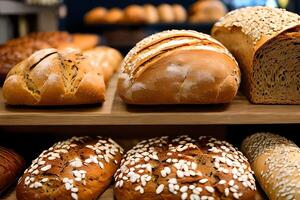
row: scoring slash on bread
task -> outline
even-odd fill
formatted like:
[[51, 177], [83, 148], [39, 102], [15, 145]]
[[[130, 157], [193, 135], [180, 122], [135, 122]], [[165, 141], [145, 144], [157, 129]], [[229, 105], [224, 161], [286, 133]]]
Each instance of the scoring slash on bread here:
[[22, 172], [24, 168], [25, 162], [23, 158], [12, 150], [4, 148], [5, 147], [0, 147], [0, 195], [8, 189], [10, 185], [17, 181], [18, 177]]
[[228, 103], [235, 97], [240, 83], [240, 72], [236, 60], [222, 44], [208, 35], [194, 31], [184, 30], [172, 30], [158, 33], [146, 38], [137, 44], [126, 56], [121, 67], [121, 72], [118, 85], [118, 93], [125, 102], [129, 104], [205, 104]]
[[271, 200], [296, 200], [300, 199], [300, 149], [297, 145], [285, 138], [280, 136], [269, 133], [257, 133], [245, 139], [242, 144], [242, 151], [246, 156], [248, 158], [251, 165], [260, 184], [270, 199]]
[[227, 142], [218, 140], [210, 137], [200, 136], [197, 140], [185, 135], [184, 136], [155, 138], [143, 141], [127, 152], [121, 162], [121, 166], [117, 171], [115, 175], [115, 186], [114, 190], [117, 200], [132, 200], [139, 199], [143, 200], [158, 199], [187, 200], [227, 200], [232, 199], [249, 200], [253, 200], [256, 192], [256, 187], [253, 173], [247, 160], [237, 149]]
[[109, 186], [114, 174], [120, 163], [123, 151], [121, 147], [112, 140], [100, 137], [95, 138], [87, 137], [74, 137], [70, 139], [62, 142], [58, 142], [47, 150], [43, 151], [39, 157], [33, 161], [31, 165], [24, 173], [18, 184], [16, 192], [18, 200], [32, 200], [37, 199], [41, 200], [52, 199], [68, 199], [72, 200], [97, 199], [105, 190]]
[[6, 104], [13, 105], [31, 105], [35, 106], [40, 105], [64, 105], [83, 104], [100, 103], [104, 101], [105, 90], [105, 86], [102, 69], [99, 67], [97, 68], [89, 63], [92, 62], [78, 50], [70, 49], [65, 50], [49, 49], [46, 49], [38, 51], [14, 67], [8, 74], [3, 86], [3, 96]]
[[263, 7], [249, 7], [236, 10], [229, 13], [213, 26], [212, 35], [228, 48], [238, 61], [243, 73], [243, 78], [242, 85], [245, 92], [251, 102], [265, 104], [300, 104], [300, 64], [299, 60], [300, 44], [300, 16], [282, 9]]

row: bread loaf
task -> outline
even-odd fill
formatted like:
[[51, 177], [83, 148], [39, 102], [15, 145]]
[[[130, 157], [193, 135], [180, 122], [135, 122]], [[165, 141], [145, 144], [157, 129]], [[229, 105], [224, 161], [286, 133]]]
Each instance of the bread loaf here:
[[93, 67], [90, 63], [88, 57], [84, 57], [80, 51], [72, 49], [65, 50], [47, 49], [37, 51], [37, 52], [14, 67], [9, 73], [3, 86], [3, 96], [6, 104], [15, 105], [31, 105], [35, 106], [42, 105], [66, 105], [81, 104], [100, 103], [104, 101], [105, 86], [102, 69]]
[[226, 46], [236, 58], [243, 72], [243, 90], [251, 102], [265, 104], [300, 104], [300, 64], [299, 59], [300, 45], [300, 16], [296, 14], [280, 9], [265, 7], [250, 7], [233, 11], [228, 14], [213, 26], [212, 35]]
[[121, 162], [121, 166], [117, 171], [115, 175], [115, 186], [114, 190], [117, 200], [154, 200], [158, 199], [179, 200], [198, 200], [202, 199], [211, 200], [229, 200], [233, 199], [248, 200], [253, 200], [256, 192], [255, 180], [252, 174], [253, 173], [247, 160], [239, 151], [227, 142], [208, 137], [200, 136], [199, 139], [194, 139], [188, 136], [180, 136], [176, 137], [167, 137], [155, 138], [143, 141], [138, 144], [132, 149], [128, 151]]
[[240, 72], [236, 61], [223, 45], [209, 36], [198, 32], [185, 30], [173, 30], [159, 33], [146, 38], [140, 42], [128, 53], [123, 62], [119, 79], [118, 88], [118, 92], [120, 96], [126, 103], [133, 104], [204, 104], [227, 103], [231, 101], [235, 96], [239, 87], [240, 77]]
[[175, 22], [180, 23], [181, 23], [185, 22], [187, 18], [187, 14], [186, 10], [182, 5], [178, 4], [174, 4], [173, 6], [172, 4], [173, 11], [175, 18]]
[[98, 138], [82, 137], [75, 137], [62, 142], [58, 142], [47, 150], [43, 151], [38, 158], [34, 160], [29, 168], [24, 173], [18, 184], [16, 192], [18, 200], [32, 200], [36, 199], [43, 200], [53, 199], [80, 200], [96, 200], [105, 190], [109, 185], [115, 172], [119, 165], [123, 149], [112, 140], [99, 137]]
[[296, 200], [300, 199], [300, 148], [298, 147], [292, 142], [283, 137], [276, 135], [268, 133], [257, 133], [247, 138], [243, 141], [242, 148], [243, 153], [248, 157], [250, 163], [261, 186], [271, 200]]
[[97, 7], [95, 8], [94, 8], [85, 14], [84, 18], [84, 22], [87, 24], [100, 24], [104, 22], [105, 21], [105, 17], [107, 13], [107, 9], [103, 7]]
[[175, 21], [175, 16], [172, 6], [168, 4], [162, 4], [158, 6], [158, 11], [160, 19], [160, 22], [165, 23], [174, 23]]
[[134, 5], [130, 5], [125, 8], [124, 13], [125, 18], [126, 22], [130, 23], [131, 24], [141, 24], [146, 23], [146, 19], [147, 20], [144, 7], [141, 7], [143, 6], [132, 4]]
[[95, 35], [85, 34], [76, 34], [72, 35], [65, 32], [40, 32], [36, 33], [33, 33], [27, 36], [7, 41], [5, 44], [0, 46], [0, 82], [1, 86], [4, 81], [7, 74], [11, 68], [23, 60], [27, 58], [36, 51], [47, 48], [55, 48], [62, 49], [71, 47], [75, 48], [79, 48], [84, 50], [89, 49], [96, 46], [99, 41], [99, 37]]
[[83, 52], [84, 55], [88, 57], [91, 62], [91, 65], [96, 66], [94, 67], [102, 69], [105, 82], [109, 81], [109, 80], [114, 73], [118, 70], [121, 64], [123, 58], [120, 52], [119, 52], [115, 49], [108, 47], [103, 47], [105, 46], [101, 47], [97, 47], [93, 49], [89, 50]]
[[21, 156], [17, 154], [13, 151], [5, 148], [4, 147], [0, 147], [0, 194], [6, 190], [10, 185], [17, 181], [18, 177], [21, 173], [24, 167], [25, 162]]
[[159, 22], [160, 21], [158, 11], [156, 7], [150, 4], [148, 4], [144, 5], [145, 16], [146, 18], [146, 23], [150, 24], [154, 24]]
[[122, 10], [118, 8], [113, 8], [109, 10], [105, 16], [105, 23], [112, 24], [116, 24], [124, 22], [125, 18], [124, 20], [124, 14], [123, 10]]

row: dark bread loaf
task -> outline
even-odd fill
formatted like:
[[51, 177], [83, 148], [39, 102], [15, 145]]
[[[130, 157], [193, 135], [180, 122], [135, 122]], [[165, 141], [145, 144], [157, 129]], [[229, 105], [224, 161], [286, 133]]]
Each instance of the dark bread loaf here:
[[96, 138], [84, 137], [75, 137], [62, 142], [58, 142], [47, 150], [43, 151], [41, 155], [31, 163], [32, 164], [24, 173], [18, 184], [16, 193], [18, 200], [32, 200], [36, 199], [43, 200], [49, 199], [82, 200], [96, 200], [105, 190], [109, 185], [115, 172], [119, 165], [122, 155], [121, 156], [123, 149], [112, 140], [100, 137]]
[[10, 185], [17, 181], [18, 177], [21, 173], [24, 167], [25, 162], [21, 156], [17, 154], [13, 151], [2, 147], [0, 147], [0, 194], [6, 190]]
[[45, 49], [36, 52], [31, 56], [14, 67], [8, 74], [3, 87], [3, 96], [6, 104], [15, 105], [66, 105], [83, 104], [100, 103], [104, 101], [105, 89], [105, 85], [101, 68], [96, 68], [91, 65], [89, 58], [85, 56], [78, 50], [71, 49], [65, 50]]
[[243, 73], [243, 77], [242, 86], [245, 93], [251, 102], [265, 104], [300, 104], [300, 64], [299, 60], [300, 44], [300, 16], [296, 14], [281, 9], [265, 7], [250, 7], [236, 10], [229, 13], [213, 26], [212, 35], [226, 46], [236, 58]]
[[253, 200], [256, 192], [255, 180], [252, 174], [253, 173], [247, 160], [238, 150], [228, 143], [224, 141], [220, 141], [213, 138], [201, 136], [199, 139], [194, 139], [187, 136], [174, 137], [166, 137], [156, 138], [143, 141], [138, 144], [132, 149], [126, 153], [120, 167], [115, 174], [115, 195], [118, 200], [134, 200], [138, 199], [145, 200], [165, 199], [172, 200], [184, 200], [188, 199], [193, 200], [227, 200], [232, 199]]

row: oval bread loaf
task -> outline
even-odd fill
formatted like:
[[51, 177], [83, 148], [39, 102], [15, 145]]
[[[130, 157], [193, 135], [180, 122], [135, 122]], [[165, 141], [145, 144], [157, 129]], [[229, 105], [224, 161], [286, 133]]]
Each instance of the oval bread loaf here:
[[112, 140], [99, 137], [95, 138], [85, 137], [73, 137], [71, 139], [57, 143], [43, 152], [38, 158], [33, 161], [31, 165], [24, 173], [18, 184], [16, 193], [18, 200], [32, 200], [37, 199], [41, 200], [52, 199], [79, 200], [96, 200], [105, 190], [109, 185], [115, 172], [119, 165], [123, 149]]
[[119, 79], [118, 92], [121, 97], [126, 103], [133, 104], [203, 104], [226, 103], [230, 102], [236, 96], [240, 81], [240, 72], [237, 63], [233, 57], [223, 45], [208, 35], [193, 31], [185, 30], [171, 30], [158, 33], [146, 38], [140, 42], [128, 53], [123, 62]]
[[244, 154], [248, 157], [250, 163], [261, 186], [271, 200], [296, 200], [300, 199], [300, 149], [297, 145], [283, 137], [269, 133], [257, 133], [245, 139], [242, 144], [242, 150]]
[[117, 200], [134, 200], [138, 199], [143, 200], [161, 199], [176, 200], [227, 200], [232, 199], [249, 200], [253, 200], [256, 192], [255, 180], [252, 174], [253, 173], [247, 160], [239, 151], [227, 142], [208, 137], [200, 136], [197, 140], [187, 136], [179, 136], [177, 137], [167, 137], [155, 138], [143, 141], [138, 144], [125, 155], [121, 162], [121, 166], [117, 171], [115, 175], [115, 188], [114, 190]]
[[281, 9], [265, 7], [250, 7], [236, 10], [229, 13], [223, 18], [215, 24], [212, 30], [212, 35], [226, 46], [236, 58], [240, 66], [243, 73], [243, 77], [242, 86], [245, 93], [251, 102], [255, 103], [270, 104], [300, 104], [300, 64], [299, 60], [300, 44], [300, 16], [296, 14]]

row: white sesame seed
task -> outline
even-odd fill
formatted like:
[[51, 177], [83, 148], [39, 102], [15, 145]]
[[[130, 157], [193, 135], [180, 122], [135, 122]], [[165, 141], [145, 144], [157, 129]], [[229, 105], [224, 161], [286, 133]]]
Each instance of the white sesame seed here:
[[157, 187], [156, 192], [156, 194], [160, 194], [163, 190], [164, 189], [164, 185], [162, 184], [161, 184]]
[[213, 193], [215, 192], [213, 191], [215, 191], [213, 187], [209, 186], [205, 186], [205, 188], [208, 192]]

